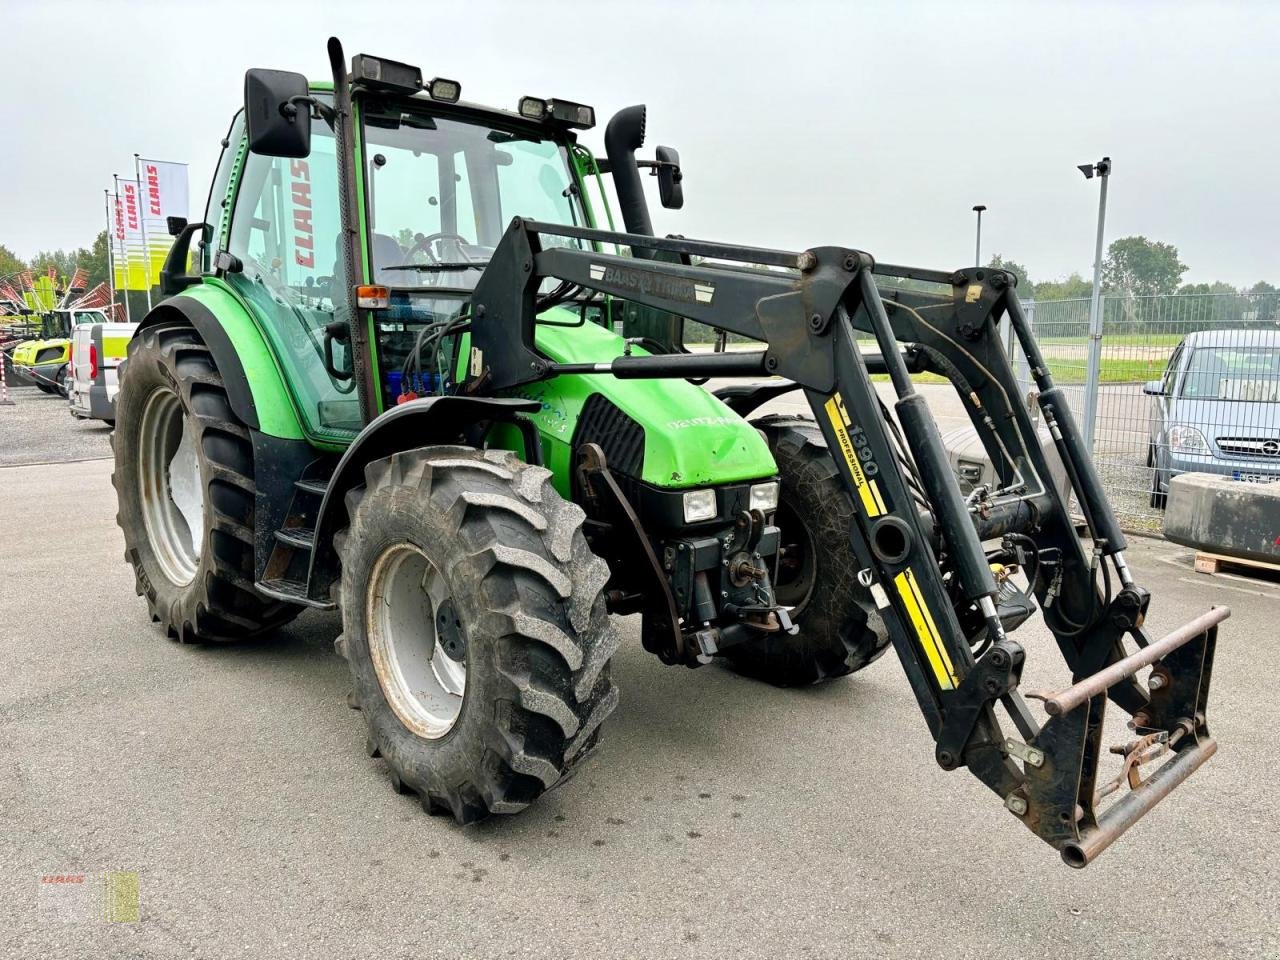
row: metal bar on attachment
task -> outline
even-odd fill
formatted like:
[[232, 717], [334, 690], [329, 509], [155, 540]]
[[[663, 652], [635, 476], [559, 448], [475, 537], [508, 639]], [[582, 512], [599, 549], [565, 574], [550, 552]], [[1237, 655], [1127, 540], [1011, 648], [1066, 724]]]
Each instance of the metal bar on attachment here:
[[1226, 606], [1215, 607], [1162, 638], [1058, 693], [1043, 698], [1046, 712], [1053, 716], [1061, 715], [1105, 691], [1220, 623], [1230, 616], [1230, 608]]
[[1207, 737], [1194, 746], [1184, 748], [1155, 772], [1141, 785], [1125, 795], [1101, 815], [1097, 826], [1084, 831], [1079, 840], [1069, 842], [1062, 847], [1062, 859], [1070, 866], [1077, 868], [1085, 867], [1130, 827], [1181, 784], [1217, 751], [1217, 741]]

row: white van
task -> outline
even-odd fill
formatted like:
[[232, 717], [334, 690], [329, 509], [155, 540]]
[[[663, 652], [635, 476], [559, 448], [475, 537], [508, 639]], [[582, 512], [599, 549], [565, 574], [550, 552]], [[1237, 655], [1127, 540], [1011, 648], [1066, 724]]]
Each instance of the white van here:
[[113, 424], [115, 419], [115, 400], [118, 389], [118, 368], [127, 356], [127, 347], [138, 325], [134, 323], [108, 323], [79, 324], [73, 328], [71, 351], [71, 374], [67, 380], [70, 411], [73, 416], [84, 419], [98, 419]]

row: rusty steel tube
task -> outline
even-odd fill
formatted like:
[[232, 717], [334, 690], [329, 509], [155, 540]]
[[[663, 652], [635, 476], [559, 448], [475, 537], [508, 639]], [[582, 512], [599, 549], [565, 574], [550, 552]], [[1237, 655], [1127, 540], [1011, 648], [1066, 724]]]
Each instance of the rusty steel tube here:
[[1108, 689], [1213, 627], [1230, 616], [1230, 609], [1227, 605], [1214, 608], [1133, 654], [1118, 661], [1064, 690], [1044, 699], [1045, 711], [1052, 716], [1061, 715]]
[[1136, 822], [1183, 782], [1217, 751], [1217, 741], [1207, 737], [1194, 746], [1184, 748], [1161, 767], [1144, 783], [1124, 796], [1102, 814], [1096, 826], [1085, 831], [1077, 841], [1069, 842], [1062, 847], [1061, 854], [1065, 863], [1078, 869], [1086, 866]]

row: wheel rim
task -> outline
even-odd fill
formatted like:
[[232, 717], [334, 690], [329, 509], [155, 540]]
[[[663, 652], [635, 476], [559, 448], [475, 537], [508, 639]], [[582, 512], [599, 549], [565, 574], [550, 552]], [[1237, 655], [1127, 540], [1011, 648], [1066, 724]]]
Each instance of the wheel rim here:
[[367, 594], [366, 623], [371, 657], [377, 679], [389, 704], [404, 726], [425, 739], [438, 739], [453, 729], [462, 708], [467, 678], [465, 639], [444, 578], [421, 550], [412, 544], [398, 544], [385, 550], [374, 564]]
[[781, 551], [775, 585], [775, 599], [779, 604], [799, 611], [806, 605], [813, 591], [816, 578], [814, 549], [808, 530], [791, 508], [784, 502], [779, 504], [774, 521], [780, 532], [779, 542]]
[[151, 394], [144, 409], [140, 427], [139, 478], [143, 517], [150, 545], [165, 576], [176, 585], [185, 585], [193, 581], [199, 563], [204, 527], [203, 487], [195, 439], [179, 398], [171, 389], [161, 387]]

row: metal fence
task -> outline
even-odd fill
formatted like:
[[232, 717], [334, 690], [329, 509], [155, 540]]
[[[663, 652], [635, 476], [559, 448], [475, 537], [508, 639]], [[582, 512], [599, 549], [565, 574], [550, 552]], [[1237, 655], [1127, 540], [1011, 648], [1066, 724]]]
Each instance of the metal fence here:
[[[1128, 528], [1160, 530], [1165, 487], [1173, 473], [1194, 471], [1224, 474], [1242, 481], [1265, 482], [1280, 475], [1280, 294], [1213, 294], [1103, 298], [1096, 364], [1092, 370], [1089, 299], [1030, 302], [1025, 308], [1054, 380], [1067, 392], [1074, 415], [1092, 441], [1094, 458], [1113, 505]], [[1024, 360], [1016, 366], [1025, 392], [1033, 388]]]

